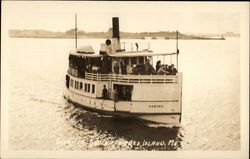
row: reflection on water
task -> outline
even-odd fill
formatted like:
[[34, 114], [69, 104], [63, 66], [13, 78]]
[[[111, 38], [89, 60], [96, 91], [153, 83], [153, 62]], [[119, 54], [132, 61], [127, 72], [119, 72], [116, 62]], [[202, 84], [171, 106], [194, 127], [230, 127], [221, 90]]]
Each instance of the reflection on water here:
[[101, 115], [93, 112], [86, 111], [82, 108], [78, 106], [68, 103], [65, 108], [65, 112], [69, 117], [69, 118], [73, 123], [73, 127], [79, 130], [86, 131], [90, 131], [94, 130], [99, 134], [104, 134], [110, 136], [106, 140], [98, 145], [99, 146], [108, 145], [118, 138], [124, 139], [117, 144], [119, 144], [127, 149], [136, 150], [176, 150], [181, 148], [181, 143], [183, 135], [179, 132], [180, 127], [164, 127], [156, 124], [152, 127], [148, 126], [146, 121], [139, 120], [132, 118], [128, 118], [114, 117], [105, 115]]

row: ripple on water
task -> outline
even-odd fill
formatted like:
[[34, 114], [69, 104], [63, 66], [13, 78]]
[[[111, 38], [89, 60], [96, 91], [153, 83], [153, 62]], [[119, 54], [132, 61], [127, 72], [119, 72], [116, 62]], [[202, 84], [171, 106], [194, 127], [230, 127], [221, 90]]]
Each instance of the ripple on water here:
[[[64, 110], [68, 120], [71, 122], [73, 128], [75, 128], [78, 134], [82, 134], [80, 138], [78, 138], [78, 142], [84, 142], [82, 149], [95, 150], [176, 150], [181, 148], [181, 142], [183, 136], [179, 130], [179, 127], [165, 127], [165, 125], [160, 125], [149, 123], [135, 119], [131, 118], [126, 118], [114, 117], [106, 115], [102, 115], [92, 112], [87, 111], [78, 106], [69, 103], [65, 106]], [[74, 141], [72, 144], [74, 145]]]

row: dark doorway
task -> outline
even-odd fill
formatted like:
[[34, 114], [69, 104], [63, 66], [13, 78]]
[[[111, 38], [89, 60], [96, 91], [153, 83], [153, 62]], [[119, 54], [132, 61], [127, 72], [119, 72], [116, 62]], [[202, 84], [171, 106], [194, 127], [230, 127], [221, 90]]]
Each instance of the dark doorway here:
[[114, 84], [114, 100], [123, 101], [131, 101], [132, 96], [133, 86], [129, 85], [124, 85]]

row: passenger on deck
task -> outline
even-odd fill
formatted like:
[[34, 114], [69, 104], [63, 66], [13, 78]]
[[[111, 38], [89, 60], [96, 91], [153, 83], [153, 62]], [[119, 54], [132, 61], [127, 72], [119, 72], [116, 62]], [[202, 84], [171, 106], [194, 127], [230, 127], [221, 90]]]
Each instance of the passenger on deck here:
[[167, 65], [167, 70], [168, 74], [166, 75], [171, 75], [172, 74], [172, 70], [170, 64], [168, 67]]
[[126, 87], [123, 87], [122, 90], [121, 94], [121, 98], [122, 100], [126, 100], [126, 96], [127, 92]]
[[121, 66], [121, 70], [122, 74], [127, 74], [127, 66], [125, 62], [123, 61], [125, 60], [121, 60], [121, 64], [120, 62]]
[[119, 66], [117, 62], [118, 61], [114, 61], [114, 70], [115, 74], [119, 74]]
[[162, 65], [157, 72], [158, 75], [170, 74], [169, 73], [167, 70], [167, 65]]
[[103, 100], [104, 99], [108, 99], [108, 89], [107, 91], [106, 85], [103, 86], [102, 95]]
[[89, 63], [86, 69], [88, 73], [92, 72], [92, 67]]
[[131, 99], [131, 90], [130, 89], [126, 89], [125, 96], [125, 100], [130, 101]]
[[118, 101], [118, 91], [116, 87], [113, 91], [113, 97], [114, 101]]
[[103, 57], [101, 61], [101, 73], [104, 74], [108, 74], [108, 59], [104, 57]]
[[174, 66], [174, 64], [172, 64], [170, 68], [171, 68], [171, 73], [169, 74], [173, 75], [176, 75], [177, 71], [177, 70]]
[[145, 67], [145, 73], [146, 75], [155, 74], [155, 71], [153, 67], [150, 63], [151, 62], [147, 61]]
[[127, 74], [128, 73], [129, 74], [133, 74], [133, 66], [129, 65], [128, 70]]
[[132, 74], [137, 75], [138, 73], [138, 71], [135, 63], [132, 67]]
[[156, 72], [158, 72], [158, 71], [161, 66], [161, 61], [159, 61], [161, 60], [157, 61], [156, 68]]
[[138, 51], [139, 46], [138, 43], [135, 43], [137, 51]]

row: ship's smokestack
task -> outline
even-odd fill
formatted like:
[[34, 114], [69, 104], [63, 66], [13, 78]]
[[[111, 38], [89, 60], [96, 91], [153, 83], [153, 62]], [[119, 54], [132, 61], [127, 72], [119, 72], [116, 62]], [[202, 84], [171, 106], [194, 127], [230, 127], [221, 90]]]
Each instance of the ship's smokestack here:
[[112, 28], [113, 32], [113, 38], [115, 38], [119, 39], [120, 38], [119, 31], [119, 18], [118, 17], [114, 17], [112, 18], [113, 26]]

